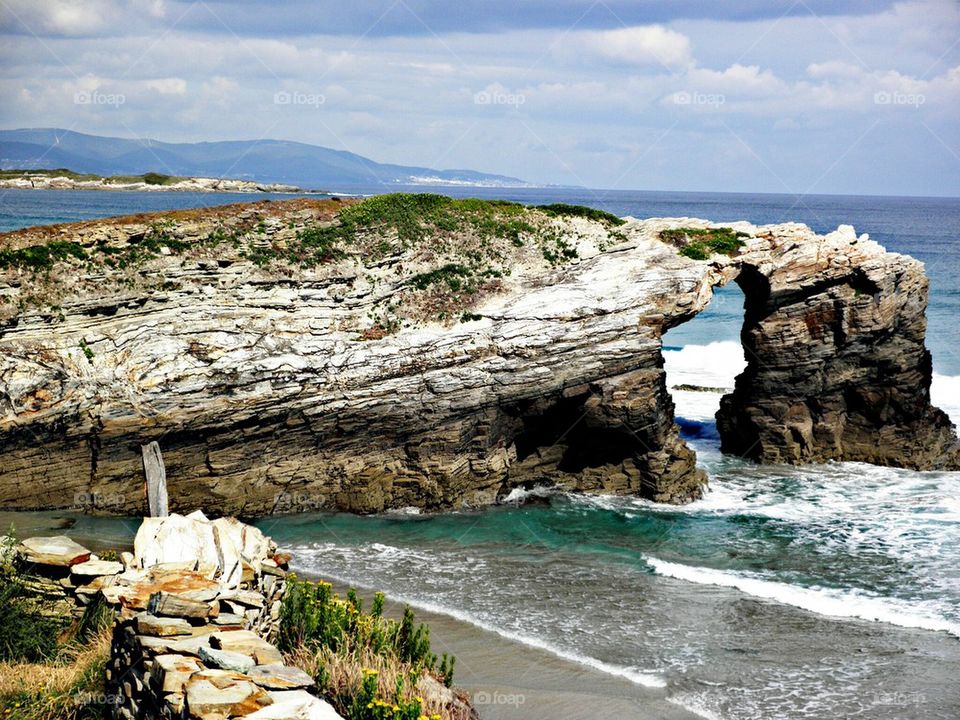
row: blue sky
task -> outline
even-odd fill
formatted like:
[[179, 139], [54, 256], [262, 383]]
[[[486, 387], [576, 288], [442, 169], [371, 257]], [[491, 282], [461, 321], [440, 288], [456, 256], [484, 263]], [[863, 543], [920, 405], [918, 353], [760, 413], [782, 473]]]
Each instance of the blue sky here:
[[177, 141], [284, 138], [353, 151], [381, 161], [503, 173], [533, 181], [609, 188], [814, 193], [960, 195], [960, 3], [950, 0], [881, 1], [747, 0], [742, 2], [525, 0], [417, 0], [180, 2], [161, 0], [0, 0], [0, 127], [62, 127], [84, 132]]

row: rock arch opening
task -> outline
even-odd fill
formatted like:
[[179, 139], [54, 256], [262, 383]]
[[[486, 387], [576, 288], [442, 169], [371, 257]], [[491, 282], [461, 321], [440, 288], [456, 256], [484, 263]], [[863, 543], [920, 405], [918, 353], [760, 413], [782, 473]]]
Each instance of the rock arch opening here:
[[715, 416], [719, 409], [721, 397], [733, 391], [735, 379], [746, 367], [741, 337], [744, 320], [744, 293], [736, 283], [732, 282], [716, 288], [707, 308], [690, 320], [669, 330], [663, 337], [663, 354], [667, 388], [673, 400], [675, 419], [685, 440], [718, 439]]

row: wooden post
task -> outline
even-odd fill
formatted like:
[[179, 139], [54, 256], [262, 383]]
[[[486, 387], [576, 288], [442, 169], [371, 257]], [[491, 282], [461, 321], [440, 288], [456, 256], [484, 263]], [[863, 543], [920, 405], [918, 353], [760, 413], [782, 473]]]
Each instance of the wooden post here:
[[168, 517], [168, 499], [165, 470], [158, 442], [155, 441], [141, 447], [144, 471], [146, 479], [146, 483], [149, 515], [153, 517]]

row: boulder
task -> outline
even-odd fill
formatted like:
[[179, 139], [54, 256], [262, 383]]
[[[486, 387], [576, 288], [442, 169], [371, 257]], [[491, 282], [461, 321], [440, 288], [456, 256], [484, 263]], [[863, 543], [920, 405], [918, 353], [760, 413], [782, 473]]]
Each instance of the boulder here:
[[71, 539], [65, 536], [54, 536], [52, 537], [37, 537], [25, 539], [18, 547], [18, 552], [25, 561], [30, 563], [60, 567], [71, 567], [89, 560], [91, 552]]
[[235, 588], [239, 586], [242, 575], [240, 549], [236, 544], [234, 534], [209, 521], [200, 513], [184, 516], [175, 513], [163, 518], [145, 518], [134, 540], [134, 557], [139, 567], [148, 568], [167, 563], [192, 563], [192, 569], [207, 567], [214, 570], [214, 575], [224, 587]]

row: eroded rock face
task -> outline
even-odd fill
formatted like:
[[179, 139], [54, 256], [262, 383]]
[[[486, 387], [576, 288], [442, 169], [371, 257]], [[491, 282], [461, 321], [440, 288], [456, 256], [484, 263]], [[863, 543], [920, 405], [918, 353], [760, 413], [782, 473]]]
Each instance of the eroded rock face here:
[[[0, 506], [26, 508], [87, 503], [86, 508], [138, 513], [144, 506], [139, 447], [156, 439], [164, 451], [172, 510], [196, 506], [223, 513], [254, 514], [336, 508], [367, 513], [408, 505], [431, 509], [489, 504], [516, 487], [547, 483], [578, 490], [637, 494], [661, 501], [682, 502], [698, 496], [706, 478], [678, 434], [662, 368], [661, 335], [705, 308], [715, 285], [738, 278], [748, 295], [746, 344], [758, 357], [725, 402], [720, 423], [726, 449], [765, 460], [803, 462], [830, 458], [859, 459], [915, 467], [956, 467], [956, 439], [943, 414], [929, 405], [929, 357], [923, 347], [926, 288], [921, 265], [844, 230], [823, 238], [798, 225], [733, 226], [749, 236], [739, 254], [692, 261], [658, 238], [664, 228], [709, 225], [689, 219], [633, 221], [615, 228], [595, 219], [527, 214], [523, 221], [549, 230], [552, 246], [453, 234], [441, 244], [399, 243], [390, 232], [309, 269], [277, 263], [260, 269], [242, 248], [290, 248], [302, 228], [329, 223], [337, 208], [318, 202], [293, 201], [176, 216], [164, 234], [188, 250], [158, 255], [114, 283], [120, 270], [93, 271], [79, 263], [54, 272], [57, 310], [18, 311], [0, 332]], [[490, 248], [498, 264], [467, 298], [423, 279], [452, 275], [464, 247]], [[125, 248], [144, 236], [147, 220], [136, 219], [68, 226], [58, 233], [90, 248], [101, 241]], [[212, 245], [207, 239], [235, 217], [251, 226], [234, 244]], [[9, 270], [0, 293], [14, 300], [31, 292], [24, 272]], [[3, 241], [24, 246], [34, 237], [22, 232]]]
[[748, 367], [738, 378], [734, 392], [724, 397], [717, 417], [723, 450], [766, 462], [802, 463], [829, 460], [849, 460], [919, 469], [956, 469], [960, 464], [956, 435], [948, 416], [930, 404], [931, 357], [924, 345], [928, 283], [919, 261], [885, 252], [874, 243], [858, 239], [849, 225], [814, 241], [772, 236], [764, 246], [751, 245], [737, 260], [741, 270], [737, 280], [745, 294], [745, 323], [742, 335]]

